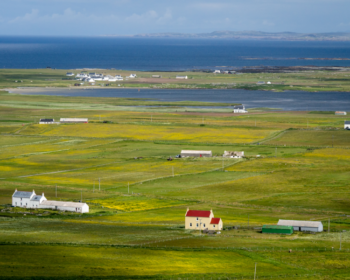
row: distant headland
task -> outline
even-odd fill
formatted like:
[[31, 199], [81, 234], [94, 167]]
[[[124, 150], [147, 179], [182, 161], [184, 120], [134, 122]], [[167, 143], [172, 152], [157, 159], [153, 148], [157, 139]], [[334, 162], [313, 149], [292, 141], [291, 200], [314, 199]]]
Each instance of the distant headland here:
[[[257, 31], [216, 31], [209, 33], [148, 33], [132, 35], [124, 36], [119, 36], [122, 37], [145, 38], [163, 38], [196, 39], [194, 38], [203, 39], [225, 39], [248, 40], [271, 40], [294, 41], [350, 41], [350, 33], [343, 32], [315, 33], [306, 33], [284, 32], [277, 32], [277, 33]], [[104, 35], [106, 36], [117, 37], [119, 35]]]

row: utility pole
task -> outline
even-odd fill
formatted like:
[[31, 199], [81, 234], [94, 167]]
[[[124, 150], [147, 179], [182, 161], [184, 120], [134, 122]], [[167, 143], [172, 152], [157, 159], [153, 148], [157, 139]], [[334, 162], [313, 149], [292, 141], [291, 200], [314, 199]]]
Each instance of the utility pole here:
[[256, 279], [256, 273], [257, 263], [255, 263], [255, 269], [254, 276], [254, 280]]
[[100, 190], [100, 177], [99, 179], [99, 192]]
[[342, 241], [342, 233], [340, 231], [340, 252], [342, 248], [341, 249]]
[[129, 181], [128, 183], [128, 195], [129, 193]]
[[172, 175], [174, 178], [174, 167], [172, 167]]
[[57, 185], [56, 183], [55, 192], [55, 196], [57, 199]]
[[328, 220], [328, 233], [330, 233], [330, 217]]
[[95, 183], [94, 181], [93, 188], [93, 192], [94, 194]]
[[249, 213], [248, 215], [248, 228], [249, 226]]
[[81, 193], [81, 202], [83, 202], [82, 197], [82, 190]]
[[277, 146], [275, 149], [275, 157], [277, 157]]

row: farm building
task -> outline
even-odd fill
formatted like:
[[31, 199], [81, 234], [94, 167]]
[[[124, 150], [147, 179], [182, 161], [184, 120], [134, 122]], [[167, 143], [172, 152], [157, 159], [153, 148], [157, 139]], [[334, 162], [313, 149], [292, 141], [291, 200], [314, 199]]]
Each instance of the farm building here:
[[263, 81], [259, 81], [258, 80], [257, 85], [262, 85], [266, 83]]
[[293, 234], [293, 227], [291, 226], [273, 225], [263, 225], [262, 229], [262, 233], [280, 234]]
[[244, 157], [244, 151], [224, 151], [223, 157], [236, 158], [240, 158]]
[[245, 110], [245, 106], [243, 104], [241, 105], [234, 106], [233, 111], [233, 113], [247, 113], [249, 112]]
[[137, 77], [136, 74], [129, 74], [131, 75], [127, 78], [136, 78]]
[[54, 124], [54, 119], [40, 119], [39, 124]]
[[86, 203], [76, 202], [56, 201], [52, 201], [46, 200], [41, 203], [40, 204], [38, 208], [52, 209], [53, 210], [68, 211], [82, 213], [88, 213], [89, 211], [89, 207]]
[[187, 211], [185, 217], [185, 229], [200, 230], [206, 230], [204, 229], [213, 230], [222, 230], [223, 226], [223, 224], [221, 218], [214, 218], [214, 215], [212, 210], [208, 211], [192, 210], [187, 209]]
[[322, 222], [318, 221], [306, 221], [286, 220], [282, 220], [280, 219], [277, 225], [286, 226], [292, 226], [294, 230], [294, 231], [298, 231], [317, 232], [322, 232], [323, 230], [323, 226]]
[[66, 76], [70, 76], [68, 77], [74, 76], [74, 73], [70, 72], [68, 72], [67, 71]]
[[337, 111], [336, 110], [335, 115], [347, 115], [347, 112], [343, 111]]
[[32, 192], [20, 191], [16, 189], [12, 197], [12, 206], [16, 207], [29, 208], [31, 209], [36, 208], [51, 209], [55, 210], [68, 211], [74, 212], [85, 213], [89, 212], [89, 207], [86, 203], [82, 203], [61, 201], [53, 201], [47, 200], [43, 192], [42, 195], [37, 195], [34, 190]]
[[36, 194], [34, 190], [31, 192], [21, 191], [17, 191], [17, 188], [12, 196], [12, 206], [16, 207], [31, 208], [38, 208], [39, 205], [46, 199], [43, 192], [42, 196]]
[[162, 76], [160, 75], [152, 75], [152, 78], [162, 78]]
[[345, 121], [344, 124], [344, 129], [350, 129], [350, 121]]
[[188, 79], [188, 76], [176, 76], [176, 79]]
[[208, 151], [186, 150], [182, 150], [181, 153], [181, 157], [212, 157], [212, 151]]
[[63, 123], [88, 123], [88, 118], [60, 118], [60, 122]]
[[212, 73], [216, 74], [220, 74], [221, 72], [221, 70], [214, 70], [214, 72]]

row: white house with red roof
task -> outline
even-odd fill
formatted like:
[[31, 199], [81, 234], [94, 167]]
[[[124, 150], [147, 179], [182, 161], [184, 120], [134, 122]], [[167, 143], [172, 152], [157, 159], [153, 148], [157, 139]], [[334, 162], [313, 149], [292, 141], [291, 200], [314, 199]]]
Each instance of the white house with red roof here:
[[196, 210], [189, 210], [189, 208], [188, 207], [185, 217], [185, 229], [198, 230], [206, 230], [204, 229], [213, 230], [222, 230], [223, 226], [223, 224], [221, 218], [214, 218], [214, 215], [212, 210], [208, 211]]

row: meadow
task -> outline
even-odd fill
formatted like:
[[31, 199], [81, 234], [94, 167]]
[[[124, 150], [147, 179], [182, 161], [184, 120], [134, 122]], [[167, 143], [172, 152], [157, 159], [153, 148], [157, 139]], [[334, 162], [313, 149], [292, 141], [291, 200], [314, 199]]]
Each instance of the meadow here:
[[[258, 110], [243, 116], [235, 116], [226, 112], [175, 112], [171, 109], [136, 111], [137, 100], [113, 100], [128, 103], [129, 111], [103, 108], [110, 100], [103, 98], [77, 98], [25, 96], [1, 93], [0, 101], [0, 119], [0, 279], [237, 279], [253, 279], [256, 263], [258, 279], [349, 279], [350, 235], [350, 148], [349, 132], [342, 129], [345, 117], [321, 112], [281, 112]], [[16, 208], [10, 207], [12, 194], [16, 188], [25, 191], [35, 190], [37, 194], [44, 193], [49, 200], [82, 201], [89, 204], [90, 212], [85, 214]], [[210, 235], [184, 229], [184, 221], [186, 209], [213, 210], [215, 217], [221, 217], [225, 226], [220, 234]], [[323, 222], [325, 232], [314, 234], [297, 232], [289, 236], [260, 233], [263, 224], [276, 224], [280, 218]], [[48, 116], [58, 119], [68, 115], [74, 117], [89, 117], [90, 124], [38, 125], [38, 118]], [[174, 158], [184, 149], [193, 150], [212, 150], [212, 158]], [[222, 158], [223, 151], [245, 151], [244, 159]], [[40, 99], [47, 104], [53, 102], [54, 106], [34, 106]]]

